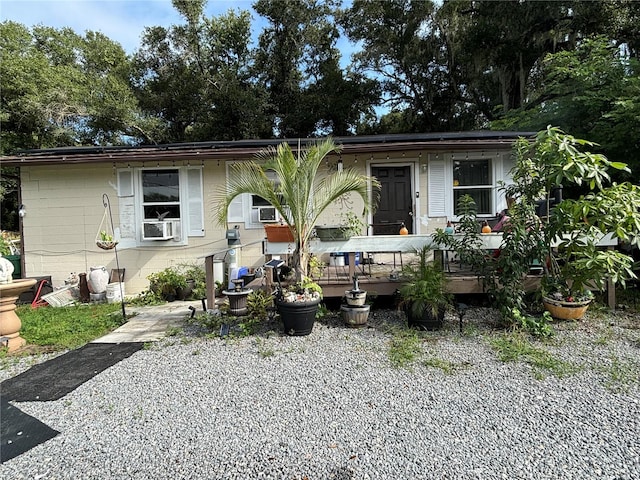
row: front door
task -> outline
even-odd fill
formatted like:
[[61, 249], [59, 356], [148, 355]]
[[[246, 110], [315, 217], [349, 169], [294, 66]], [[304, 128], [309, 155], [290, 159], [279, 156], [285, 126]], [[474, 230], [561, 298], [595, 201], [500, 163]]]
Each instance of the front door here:
[[381, 182], [381, 193], [379, 205], [373, 217], [373, 235], [391, 235], [398, 234], [403, 222], [409, 232], [413, 234], [413, 203], [411, 183], [411, 170], [409, 166], [373, 166], [370, 173]]

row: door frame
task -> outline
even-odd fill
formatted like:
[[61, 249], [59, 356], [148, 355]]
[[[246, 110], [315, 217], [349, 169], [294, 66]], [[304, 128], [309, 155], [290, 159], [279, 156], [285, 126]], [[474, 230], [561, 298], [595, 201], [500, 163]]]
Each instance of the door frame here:
[[[401, 161], [395, 162], [388, 158], [384, 160], [376, 160], [375, 158], [367, 159], [366, 166], [367, 175], [372, 177], [372, 167], [409, 167], [410, 177], [410, 188], [412, 192], [412, 202], [414, 215], [412, 221], [412, 231], [414, 234], [418, 233], [417, 230], [418, 223], [416, 221], [420, 216], [420, 206], [419, 197], [416, 197], [416, 193], [421, 194], [417, 188], [416, 178], [419, 173], [419, 168], [417, 163], [417, 159], [414, 161], [408, 161], [404, 159]], [[367, 234], [372, 235], [373, 212], [370, 212], [368, 218], [368, 223]]]

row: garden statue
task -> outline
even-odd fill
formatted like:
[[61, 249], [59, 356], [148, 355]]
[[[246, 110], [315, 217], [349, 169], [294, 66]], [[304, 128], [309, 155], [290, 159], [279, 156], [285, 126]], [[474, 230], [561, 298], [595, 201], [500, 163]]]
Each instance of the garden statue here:
[[12, 276], [14, 271], [14, 267], [12, 263], [8, 259], [4, 258], [0, 258], [0, 283], [4, 284], [12, 282]]

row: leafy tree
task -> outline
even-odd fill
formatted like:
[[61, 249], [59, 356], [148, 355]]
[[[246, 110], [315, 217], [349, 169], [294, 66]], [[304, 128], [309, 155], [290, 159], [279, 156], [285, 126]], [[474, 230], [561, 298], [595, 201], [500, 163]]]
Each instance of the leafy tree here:
[[[314, 60], [319, 60], [333, 42], [338, 32], [328, 24], [326, 17], [329, 13], [329, 5], [319, 5], [307, 0], [284, 1], [280, 0], [257, 0], [253, 6], [256, 12], [267, 20], [268, 24], [259, 37], [259, 49], [257, 55], [257, 68], [260, 77], [267, 89], [271, 106], [271, 114], [277, 135], [284, 137], [307, 137], [314, 131], [317, 112], [312, 98], [305, 94], [303, 86], [308, 80], [306, 76], [310, 71]], [[321, 45], [313, 45], [308, 41], [314, 37], [321, 41]], [[320, 36], [319, 30], [324, 32]]]
[[370, 0], [357, 0], [341, 15], [341, 23], [350, 39], [363, 45], [360, 51], [353, 56], [356, 71], [369, 74], [378, 79], [385, 96], [384, 103], [391, 108], [391, 119], [401, 118], [402, 131], [442, 131], [458, 128], [473, 128], [474, 118], [467, 116], [465, 104], [460, 102], [451, 77], [451, 71], [443, 39], [439, 34], [439, 27], [434, 20], [435, 4], [431, 1], [396, 0], [381, 2]]
[[216, 18], [206, 18], [203, 14], [204, 0], [195, 2], [179, 0], [174, 0], [174, 6], [186, 20], [185, 24], [168, 28], [156, 27], [146, 28], [142, 46], [135, 56], [134, 61], [136, 66], [135, 83], [140, 102], [147, 114], [155, 116], [161, 120], [162, 126], [154, 140], [161, 143], [218, 139], [229, 140], [270, 136], [270, 123], [264, 113], [265, 97], [264, 89], [258, 85], [253, 74], [253, 53], [250, 48], [250, 14], [245, 11], [237, 13], [230, 11]]
[[55, 146], [121, 144], [144, 134], [144, 120], [138, 115], [136, 102], [129, 86], [129, 61], [121, 46], [98, 33], [89, 32], [83, 37], [66, 28], [60, 29], [38, 26], [30, 30], [14, 22], [2, 22], [0, 26], [0, 74], [3, 79], [2, 97], [0, 101], [0, 116], [3, 126], [0, 134], [2, 153], [9, 153], [21, 148], [42, 148]]
[[257, 75], [266, 86], [269, 94], [270, 111], [276, 135], [283, 137], [306, 137], [316, 134], [328, 134], [347, 135], [353, 133], [355, 127], [364, 116], [373, 114], [373, 106], [378, 102], [379, 92], [376, 82], [357, 72], [342, 70], [340, 66], [340, 54], [335, 45], [339, 34], [334, 18], [338, 2], [334, 0], [322, 3], [311, 0], [257, 0], [253, 8], [269, 22], [260, 36], [257, 57]]
[[[632, 57], [637, 54], [639, 9], [637, 3], [624, 0], [608, 2], [581, 2], [571, 0], [552, 2], [507, 0], [503, 1], [452, 0], [439, 3], [426, 1], [392, 0], [381, 2], [374, 0], [355, 0], [340, 19], [351, 41], [362, 43], [362, 50], [355, 55], [355, 66], [359, 72], [368, 74], [380, 81], [386, 105], [391, 107], [391, 115], [377, 125], [377, 131], [441, 131], [478, 128], [514, 109], [518, 109], [528, 101], [533, 87], [540, 74], [540, 63], [546, 54], [574, 49], [581, 38], [598, 33], [607, 33], [624, 39]], [[368, 122], [367, 131], [376, 131], [376, 126]], [[388, 121], [400, 119], [400, 126]]]
[[18, 169], [13, 167], [2, 167], [2, 171], [0, 177], [0, 217], [1, 219], [0, 226], [2, 230], [11, 231], [18, 231], [18, 207], [18, 190], [19, 180]]
[[[548, 55], [542, 64], [540, 80], [527, 103], [492, 124], [492, 128], [539, 129], [553, 122], [565, 130], [571, 129], [579, 136], [592, 138], [612, 161], [627, 162], [633, 171], [639, 169], [640, 135], [640, 64], [634, 59], [622, 54], [621, 47], [601, 36], [580, 42], [575, 50]], [[622, 171], [616, 174], [615, 179], [630, 179], [629, 173]]]
[[319, 134], [329, 134], [346, 136], [354, 133], [364, 117], [376, 115], [372, 107], [379, 102], [380, 92], [377, 82], [357, 72], [351, 71], [344, 71], [340, 68], [337, 58], [330, 58], [320, 66], [320, 77], [316, 83], [309, 86], [306, 93], [313, 98], [317, 108], [316, 129], [314, 133]]

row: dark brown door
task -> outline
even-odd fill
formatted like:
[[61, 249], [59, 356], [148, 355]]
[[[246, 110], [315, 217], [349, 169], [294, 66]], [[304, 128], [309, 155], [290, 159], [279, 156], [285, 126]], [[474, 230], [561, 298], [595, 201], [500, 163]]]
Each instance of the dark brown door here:
[[373, 235], [389, 235], [398, 234], [403, 222], [410, 233], [413, 233], [413, 202], [411, 186], [411, 172], [409, 166], [374, 166], [371, 173], [381, 182], [381, 194], [379, 206], [373, 217]]

